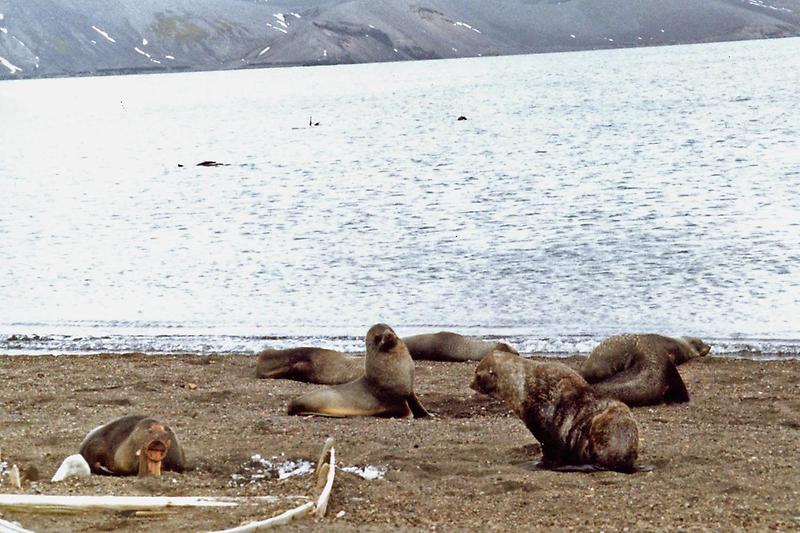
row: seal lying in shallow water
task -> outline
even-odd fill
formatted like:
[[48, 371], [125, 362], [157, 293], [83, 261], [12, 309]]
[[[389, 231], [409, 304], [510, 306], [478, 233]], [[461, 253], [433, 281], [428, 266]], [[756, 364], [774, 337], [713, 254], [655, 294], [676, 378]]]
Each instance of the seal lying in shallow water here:
[[288, 415], [302, 415], [311, 414], [336, 417], [357, 416], [413, 417], [425, 417], [430, 416], [416, 396], [413, 389], [414, 371], [414, 364], [404, 343], [388, 325], [378, 324], [371, 327], [366, 337], [365, 375], [351, 382], [311, 392], [291, 402], [288, 408]]
[[451, 332], [444, 331], [436, 333], [416, 335], [402, 338], [414, 360], [461, 361], [479, 361], [496, 350], [510, 352], [518, 355], [518, 351], [506, 343], [502, 342], [485, 341], [465, 336]]
[[504, 401], [524, 423], [541, 445], [543, 460], [536, 467], [560, 470], [612, 470], [631, 473], [637, 469], [634, 464], [638, 453], [638, 428], [629, 408], [624, 404], [611, 398], [599, 397], [579, 374], [561, 363], [541, 363], [525, 359], [510, 353], [494, 352], [479, 363], [471, 386], [474, 390]]
[[591, 353], [580, 369], [581, 375], [592, 384], [597, 392], [620, 400], [630, 406], [652, 405], [664, 402], [669, 403], [681, 403], [689, 401], [689, 395], [685, 385], [676, 367], [691, 359], [704, 356], [711, 350], [702, 340], [694, 337], [683, 337], [675, 338], [654, 334], [624, 334], [611, 337], [601, 342]]
[[162, 469], [182, 472], [185, 468], [185, 454], [174, 432], [167, 426], [155, 419], [137, 415], [129, 415], [117, 419], [93, 430], [86, 436], [80, 446], [79, 452], [88, 463], [92, 472], [98, 474], [151, 476], [159, 476]]
[[346, 383], [364, 375], [365, 357], [351, 357], [341, 352], [327, 349], [311, 347], [299, 347], [279, 350], [273, 349], [266, 349], [259, 353], [256, 366], [256, 377], [261, 378], [290, 379], [304, 382], [330, 385]]

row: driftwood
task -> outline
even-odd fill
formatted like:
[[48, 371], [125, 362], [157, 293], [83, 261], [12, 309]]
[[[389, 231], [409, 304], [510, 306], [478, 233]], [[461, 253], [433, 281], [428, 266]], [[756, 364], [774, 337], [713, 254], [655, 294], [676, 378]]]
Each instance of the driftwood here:
[[[31, 512], [49, 512], [58, 513], [81, 512], [90, 510], [145, 511], [169, 510], [181, 507], [232, 507], [245, 503], [272, 502], [279, 501], [283, 498], [268, 496], [245, 498], [221, 497], [163, 497], [149, 496], [145, 497], [129, 496], [79, 496], [57, 495], [1, 494], [0, 499], [0, 509]], [[296, 497], [285, 498], [291, 499]]]

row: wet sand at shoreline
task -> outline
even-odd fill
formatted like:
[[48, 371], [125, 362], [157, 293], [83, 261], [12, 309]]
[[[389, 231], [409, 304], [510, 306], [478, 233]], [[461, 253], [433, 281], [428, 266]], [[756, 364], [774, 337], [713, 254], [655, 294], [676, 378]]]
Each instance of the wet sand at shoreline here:
[[[656, 466], [653, 472], [635, 474], [530, 472], [517, 465], [539, 457], [539, 446], [525, 427], [502, 403], [469, 390], [475, 363], [416, 363], [416, 390], [422, 402], [437, 417], [431, 420], [351, 419], [292, 417], [285, 415], [289, 400], [319, 386], [289, 381], [256, 379], [254, 356], [152, 356], [135, 354], [88, 356], [0, 356], [0, 448], [3, 460], [39, 471], [39, 481], [23, 481], [21, 491], [11, 487], [5, 477], [0, 492], [10, 493], [202, 496], [311, 495], [314, 482], [312, 474], [239, 486], [230, 481], [252, 455], [315, 461], [326, 436], [335, 437], [339, 465], [387, 467], [384, 479], [368, 480], [347, 472], [337, 472], [327, 517], [317, 523], [308, 518], [290, 528], [326, 530], [512, 530], [516, 529], [589, 530], [798, 530], [800, 522], [800, 361], [754, 361], [708, 357], [679, 367], [693, 401], [684, 405], [634, 408], [641, 435], [639, 463]], [[99, 477], [50, 484], [49, 480], [65, 456], [75, 453], [86, 432], [121, 415], [137, 413], [156, 417], [171, 425], [184, 445], [190, 466], [189, 472], [148, 479]], [[184, 509], [146, 517], [116, 512], [90, 512], [73, 515], [46, 515], [0, 509], [0, 517], [36, 531], [161, 530], [214, 530], [268, 517], [300, 504], [300, 499], [219, 510]], [[563, 361], [576, 368], [582, 358], [572, 357]]]

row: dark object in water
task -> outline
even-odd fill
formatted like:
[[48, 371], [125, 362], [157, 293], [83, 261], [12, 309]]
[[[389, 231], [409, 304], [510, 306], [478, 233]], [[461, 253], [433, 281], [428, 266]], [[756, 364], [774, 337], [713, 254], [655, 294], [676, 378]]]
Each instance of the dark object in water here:
[[309, 126], [319, 126], [320, 124], [320, 122], [319, 121], [315, 122], [313, 122], [311, 115], [309, 118]]
[[208, 161], [203, 161], [197, 164], [196, 166], [210, 167], [222, 166], [226, 165], [225, 164], [214, 161], [206, 160]]
[[468, 119], [464, 116], [462, 115], [457, 118], [457, 121], [465, 121]]

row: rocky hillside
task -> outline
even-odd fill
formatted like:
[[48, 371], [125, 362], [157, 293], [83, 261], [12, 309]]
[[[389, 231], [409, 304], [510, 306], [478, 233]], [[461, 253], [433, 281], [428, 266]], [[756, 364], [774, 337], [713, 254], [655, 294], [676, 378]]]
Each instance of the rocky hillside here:
[[800, 36], [800, 0], [291, 0], [0, 0], [0, 79], [144, 72], [228, 69], [294, 65], [308, 65], [513, 54], [795, 36]]

